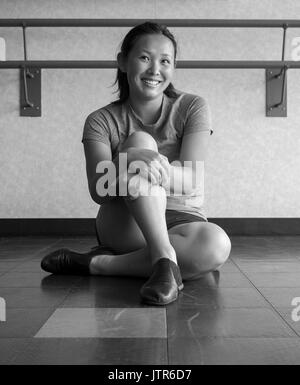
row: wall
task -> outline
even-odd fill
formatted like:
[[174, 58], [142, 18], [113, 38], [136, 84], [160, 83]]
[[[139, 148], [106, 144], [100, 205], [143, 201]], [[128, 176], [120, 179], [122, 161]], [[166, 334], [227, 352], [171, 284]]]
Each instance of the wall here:
[[[300, 217], [300, 135], [299, 130], [300, 70], [288, 70], [288, 118], [265, 118], [265, 70], [178, 69], [175, 82], [177, 88], [204, 96], [209, 102], [212, 111], [214, 134], [211, 138], [208, 159], [206, 165], [206, 209], [208, 217]], [[112, 86], [116, 70], [42, 69], [42, 118], [19, 117], [19, 70], [1, 69], [0, 74], [0, 218], [78, 218], [95, 217], [98, 206], [90, 199], [87, 187], [83, 149], [81, 138], [85, 117], [92, 111], [115, 99]], [[118, 0], [34, 1], [0, 0], [0, 18], [187, 18], [254, 19], [296, 19], [300, 13], [299, 1], [261, 0], [229, 1], [223, 0], [159, 0], [155, 1], [137, 0], [124, 1]], [[171, 28], [178, 40], [180, 48], [178, 59], [255, 60], [281, 60], [282, 33], [281, 29], [213, 29]], [[129, 28], [30, 28], [28, 32], [28, 59], [114, 60], [123, 37]], [[23, 60], [22, 31], [16, 28], [0, 28], [0, 36], [6, 40], [6, 60]], [[286, 58], [291, 59], [293, 38], [300, 36], [300, 29], [289, 29], [287, 35]]]

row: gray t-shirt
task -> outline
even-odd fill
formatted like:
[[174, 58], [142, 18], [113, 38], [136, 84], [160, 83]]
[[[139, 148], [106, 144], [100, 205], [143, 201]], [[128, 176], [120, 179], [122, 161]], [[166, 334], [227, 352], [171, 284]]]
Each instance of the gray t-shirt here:
[[[173, 98], [163, 95], [161, 114], [158, 120], [153, 124], [144, 124], [132, 109], [127, 101], [121, 104], [116, 104], [112, 103], [93, 112], [87, 118], [84, 126], [82, 142], [89, 141], [89, 140], [102, 142], [110, 146], [113, 158], [117, 155], [120, 150], [122, 144], [133, 132], [142, 131], [149, 133], [155, 139], [157, 143], [159, 153], [166, 156], [171, 164], [174, 160], [179, 160], [180, 150], [183, 136], [187, 134], [202, 131], [208, 131], [212, 134], [210, 114], [209, 108], [206, 102], [202, 97], [195, 95], [186, 93], [176, 90], [177, 96]], [[203, 197], [194, 192], [193, 194], [177, 196], [167, 196], [167, 209], [180, 211], [193, 214], [202, 217], [206, 219], [203, 207]]]

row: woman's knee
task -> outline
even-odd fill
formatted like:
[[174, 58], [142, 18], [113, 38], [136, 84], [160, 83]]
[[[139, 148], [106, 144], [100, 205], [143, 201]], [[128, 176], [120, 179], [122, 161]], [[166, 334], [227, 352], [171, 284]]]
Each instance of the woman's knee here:
[[114, 200], [109, 202], [106, 204], [101, 206], [96, 219], [96, 227], [100, 238], [101, 244], [112, 248], [116, 253], [126, 253], [146, 246], [146, 242], [144, 236], [134, 218], [130, 212], [122, 197], [119, 197]]
[[149, 149], [154, 151], [158, 151], [157, 143], [156, 142], [154, 138], [149, 134], [143, 131], [138, 131], [133, 133], [132, 133], [123, 144], [122, 148], [120, 149], [124, 150], [125, 148], [132, 147], [136, 147]]
[[230, 254], [231, 250], [231, 243], [230, 239], [225, 231], [219, 226], [210, 222], [211, 225], [210, 228], [207, 228], [207, 237], [209, 241], [209, 245], [208, 248], [211, 254], [212, 261], [213, 265], [217, 268], [224, 264], [228, 258]]
[[231, 247], [231, 243], [229, 238], [225, 231], [220, 227], [212, 223], [205, 223], [205, 225], [199, 227], [195, 226], [195, 230], [190, 239], [189, 251], [186, 252], [184, 258], [182, 258], [182, 275], [185, 280], [192, 280], [200, 277], [209, 272], [214, 271], [224, 264], [230, 255]]

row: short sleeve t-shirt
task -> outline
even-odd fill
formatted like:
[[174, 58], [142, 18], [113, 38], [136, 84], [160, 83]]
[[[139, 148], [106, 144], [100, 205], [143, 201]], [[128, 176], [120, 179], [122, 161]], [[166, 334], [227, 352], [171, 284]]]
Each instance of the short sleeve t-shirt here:
[[[91, 141], [97, 141], [102, 142], [110, 146], [113, 158], [118, 155], [124, 141], [133, 133], [139, 131], [143, 131], [149, 133], [156, 141], [159, 153], [167, 157], [170, 163], [179, 159], [182, 140], [183, 136], [192, 133], [200, 131], [208, 131], [212, 134], [210, 114], [209, 108], [206, 101], [202, 97], [195, 95], [186, 93], [176, 90], [177, 97], [169, 97], [164, 94], [162, 104], [160, 118], [153, 124], [144, 124], [135, 113], [127, 100], [123, 103], [112, 103], [93, 112], [87, 118], [84, 126], [82, 142]], [[193, 191], [190, 195], [167, 195], [167, 209], [180, 211], [196, 215], [206, 219], [203, 204], [204, 195]]]

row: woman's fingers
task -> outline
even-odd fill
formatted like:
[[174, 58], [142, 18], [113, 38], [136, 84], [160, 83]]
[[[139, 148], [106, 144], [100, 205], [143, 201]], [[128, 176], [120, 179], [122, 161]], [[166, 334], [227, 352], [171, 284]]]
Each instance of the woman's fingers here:
[[144, 167], [146, 168], [142, 168], [139, 173], [143, 178], [147, 179], [150, 183], [155, 184], [159, 184], [160, 177], [160, 173], [156, 170], [150, 167]]
[[127, 171], [140, 174], [143, 178], [147, 179], [150, 183], [154, 184], [158, 184], [165, 187], [169, 185], [170, 175], [170, 164], [167, 157], [158, 153], [149, 150], [149, 152], [144, 152], [142, 157], [140, 157], [144, 159], [142, 159], [131, 161]]
[[163, 156], [159, 156], [158, 159], [152, 160], [150, 163], [150, 167], [149, 174], [153, 175], [156, 183], [154, 184], [158, 184], [162, 186], [167, 186], [169, 185], [170, 173], [170, 165], [167, 158]]
[[170, 181], [170, 168], [171, 166], [168, 160], [168, 158], [163, 155], [160, 154], [160, 162], [162, 167], [161, 171], [162, 177], [162, 186], [168, 186]]
[[150, 181], [152, 182], [150, 183], [157, 184], [161, 184], [161, 178], [162, 180], [161, 171], [161, 166], [159, 161], [156, 160], [151, 162], [150, 161], [149, 170], [150, 175], [153, 175], [154, 179]]
[[165, 168], [163, 167], [160, 168], [161, 181], [160, 185], [165, 186], [169, 183], [169, 176]]
[[160, 173], [159, 169], [150, 163], [150, 165], [149, 165], [145, 162], [139, 162], [138, 173], [141, 176], [153, 184], [159, 184], [160, 178]]
[[169, 164], [168, 158], [163, 155], [160, 154], [160, 158], [159, 158], [161, 165], [165, 168], [166, 172], [169, 172], [170, 166], [170, 162]]

